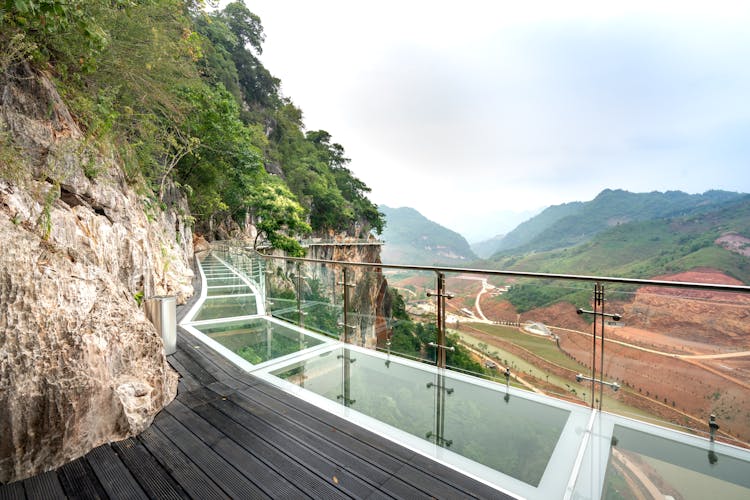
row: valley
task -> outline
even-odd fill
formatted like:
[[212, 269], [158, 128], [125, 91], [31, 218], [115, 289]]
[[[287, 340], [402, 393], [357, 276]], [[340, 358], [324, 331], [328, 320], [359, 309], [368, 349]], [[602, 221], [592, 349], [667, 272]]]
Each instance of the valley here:
[[[606, 309], [623, 313], [622, 321], [605, 325], [603, 380], [617, 382], [621, 388], [616, 392], [604, 387], [602, 406], [605, 410], [641, 418], [705, 435], [708, 415], [714, 413], [720, 421], [722, 437], [742, 446], [750, 446], [750, 339], [747, 314], [750, 298], [745, 295], [642, 287], [627, 293], [614, 291]], [[502, 374], [506, 366], [511, 368], [514, 382], [520, 387], [591, 405], [591, 384], [576, 382], [576, 373], [591, 373], [593, 341], [592, 325], [576, 314], [574, 305], [561, 301], [521, 312], [506, 298], [506, 292], [519, 284], [519, 280], [508, 279], [504, 285], [493, 285], [499, 278], [456, 273], [448, 276], [447, 288], [455, 297], [447, 303], [448, 330], [459, 334], [461, 342], [484, 367], [497, 366], [483, 374], [504, 382]], [[389, 283], [410, 292], [402, 295], [415, 320], [429, 320], [435, 309], [425, 295], [435, 286], [429, 274], [410, 275], [401, 273], [388, 276]], [[661, 278], [674, 280], [736, 284], [735, 280], [716, 270], [705, 269]], [[534, 322], [542, 323], [549, 329], [550, 335], [531, 334], [527, 326]], [[601, 341], [596, 341], [595, 369], [600, 370]], [[594, 392], [598, 404], [599, 387]], [[542, 288], [546, 285], [536, 282], [535, 287]], [[571, 288], [579, 293], [581, 286]]]

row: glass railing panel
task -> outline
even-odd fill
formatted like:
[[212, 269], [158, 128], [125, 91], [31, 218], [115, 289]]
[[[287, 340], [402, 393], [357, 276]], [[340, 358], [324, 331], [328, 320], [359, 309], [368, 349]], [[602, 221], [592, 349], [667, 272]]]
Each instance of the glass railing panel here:
[[387, 287], [383, 301], [383, 311], [378, 313], [384, 321], [377, 320], [376, 334], [377, 340], [376, 349], [389, 355], [395, 355], [435, 365], [435, 349], [427, 344], [437, 342], [437, 329], [435, 299], [427, 295], [435, 292], [436, 282], [436, 273], [432, 271], [410, 270], [402, 270], [383, 268], [382, 279], [386, 280]]
[[[606, 404], [602, 407], [608, 411], [656, 423], [707, 437], [711, 431], [710, 417], [715, 415], [714, 430], [715, 439], [750, 448], [750, 325], [750, 294], [732, 293], [671, 287], [648, 286], [623, 288], [612, 284], [606, 292], [605, 311], [621, 314], [621, 319], [605, 318], [605, 354], [603, 376], [605, 382], [617, 382], [621, 389], [615, 394], [606, 384], [603, 389], [619, 401], [626, 402], [629, 408]], [[697, 281], [706, 277], [684, 276]]]
[[576, 313], [577, 307], [584, 305], [593, 288], [588, 283], [568, 280], [543, 280], [513, 277], [505, 278], [471, 273], [449, 273], [447, 277], [447, 291], [454, 297], [446, 302], [447, 343], [455, 350], [447, 352], [447, 366], [452, 369], [515, 386], [522, 389], [560, 398], [585, 405], [591, 405], [591, 390], [577, 381], [577, 374], [591, 376], [591, 339], [584, 334], [588, 327], [587, 321]]
[[307, 262], [301, 263], [281, 258], [268, 258], [260, 269], [264, 276], [263, 286], [266, 296], [266, 312], [272, 316], [319, 333], [336, 338], [340, 337], [343, 329], [343, 271], [338, 264], [319, 265], [315, 263]]
[[518, 396], [500, 393], [476, 384], [453, 379], [438, 374], [429, 389], [435, 396], [435, 418], [432, 431], [426, 435], [427, 439], [489, 467], [502, 472], [533, 486], [538, 486], [570, 414], [569, 410], [553, 407]]
[[[301, 316], [299, 324], [305, 328], [344, 341], [344, 275], [343, 268], [337, 264], [322, 264], [306, 262], [299, 266], [299, 279], [300, 312]], [[350, 278], [350, 283], [354, 282]]]
[[577, 451], [581, 427], [585, 426], [590, 410], [560, 402], [550, 405], [537, 395], [515, 391], [510, 395], [497, 385], [398, 357], [349, 346], [319, 352], [270, 370], [270, 374], [356, 412], [347, 412], [346, 417], [362, 423], [360, 414], [377, 420], [378, 424], [369, 423], [368, 428], [395, 435], [381, 422], [411, 435], [407, 437], [399, 435], [399, 441], [436, 455], [475, 474], [488, 474], [501, 485], [511, 479], [513, 487], [520, 487], [521, 494], [534, 498], [552, 498], [566, 483], [574, 462], [569, 456]]
[[265, 292], [265, 302], [266, 314], [296, 325], [300, 325], [300, 320], [298, 294], [299, 282], [297, 270], [298, 266], [293, 262], [282, 258], [270, 258], [265, 261], [262, 277], [262, 281]]
[[384, 344], [390, 336], [393, 312], [392, 302], [386, 298], [388, 284], [380, 268], [350, 267], [347, 274], [348, 281], [353, 285], [349, 287], [348, 309], [345, 321], [348, 323], [348, 342], [360, 346], [374, 349], [379, 345]]

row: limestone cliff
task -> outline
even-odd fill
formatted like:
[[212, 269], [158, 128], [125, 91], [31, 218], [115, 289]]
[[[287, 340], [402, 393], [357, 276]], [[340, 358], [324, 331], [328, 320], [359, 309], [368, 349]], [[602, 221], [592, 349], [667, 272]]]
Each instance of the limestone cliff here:
[[115, 156], [103, 147], [93, 147], [80, 131], [49, 79], [22, 64], [0, 74], [0, 337], [0, 482], [14, 481], [60, 465], [105, 442], [121, 439], [144, 430], [158, 411], [175, 396], [177, 376], [167, 364], [160, 337], [140, 309], [135, 296], [176, 295], [179, 303], [191, 294], [192, 232], [185, 220], [187, 206], [177, 193], [167, 195], [167, 210], [151, 205], [128, 185]]
[[[348, 339], [350, 343], [370, 347], [383, 343], [389, 334], [389, 320], [391, 313], [390, 297], [387, 292], [388, 284], [380, 267], [371, 267], [348, 266], [349, 297], [348, 322], [350, 326]], [[283, 260], [284, 254], [277, 250], [272, 253], [277, 258], [266, 261], [271, 270], [267, 275], [270, 296], [301, 293], [304, 301], [311, 293], [310, 284], [314, 281], [321, 300], [334, 305], [339, 309], [339, 317], [337, 323], [343, 323], [343, 284], [344, 279], [342, 266], [305, 262], [298, 268], [295, 262]], [[380, 244], [358, 244], [332, 243], [330, 244], [315, 244], [307, 247], [306, 258], [321, 260], [380, 264]], [[341, 331], [341, 324], [328, 326]], [[305, 278], [300, 281], [296, 279], [298, 272]], [[302, 287], [301, 292], [296, 291], [298, 286]]]
[[[349, 269], [348, 282], [352, 284], [350, 288], [350, 320], [350, 342], [361, 346], [374, 347], [379, 341], [385, 339], [387, 327], [385, 318], [390, 317], [390, 304], [387, 299], [387, 282], [382, 273], [382, 268], [366, 268], [352, 265]], [[309, 246], [306, 257], [313, 259], [341, 261], [346, 262], [381, 263], [380, 255], [381, 245], [333, 244]], [[307, 266], [309, 275], [314, 276], [320, 271], [320, 266], [313, 264]], [[343, 293], [337, 285], [343, 282], [342, 274], [330, 284], [339, 288], [332, 293]]]

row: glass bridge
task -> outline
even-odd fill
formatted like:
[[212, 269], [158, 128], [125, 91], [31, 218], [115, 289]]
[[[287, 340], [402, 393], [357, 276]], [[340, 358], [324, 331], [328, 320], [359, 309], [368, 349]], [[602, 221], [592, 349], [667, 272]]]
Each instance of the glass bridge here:
[[[225, 244], [201, 259], [202, 295], [180, 325], [240, 367], [294, 395], [507, 493], [522, 498], [750, 498], [750, 331], [734, 317], [750, 319], [750, 290], [746, 287], [447, 269], [373, 265], [267, 257]], [[536, 308], [533, 322], [522, 306], [510, 312], [500, 297], [514, 286], [524, 298], [560, 296], [584, 306], [577, 308], [549, 301]], [[399, 330], [416, 325], [427, 342], [409, 347], [399, 340]], [[722, 321], [702, 321], [683, 317], [673, 326], [669, 311], [681, 314], [722, 314]], [[384, 308], [387, 279], [402, 304]], [[459, 363], [458, 349], [470, 354], [475, 364]]]

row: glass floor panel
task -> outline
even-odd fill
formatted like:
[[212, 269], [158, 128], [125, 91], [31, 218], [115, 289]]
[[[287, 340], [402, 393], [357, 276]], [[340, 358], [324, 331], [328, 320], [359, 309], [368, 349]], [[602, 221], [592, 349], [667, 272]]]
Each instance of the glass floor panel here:
[[338, 348], [274, 370], [271, 374], [321, 396], [503, 473], [535, 487], [539, 484], [572, 411], [547, 405], [423, 369], [346, 348]]
[[225, 318], [241, 316], [248, 316], [257, 314], [256, 295], [241, 295], [234, 297], [220, 297], [214, 298], [208, 297], [203, 303], [197, 313], [192, 319], [192, 321], [199, 321]]
[[234, 286], [227, 286], [207, 287], [207, 297], [225, 295], [249, 294], [253, 293], [251, 288], [243, 283], [242, 285]]
[[299, 330], [290, 328], [262, 318], [198, 325], [191, 326], [244, 360], [255, 365], [318, 345], [323, 344], [323, 340]]
[[207, 286], [210, 287], [218, 286], [235, 285], [241, 285], [246, 283], [236, 275], [232, 277], [227, 277], [207, 278]]
[[615, 425], [612, 435], [610, 455], [606, 471], [602, 498], [671, 498], [688, 500], [712, 498], [723, 499], [750, 499], [750, 463], [724, 453], [713, 443], [708, 442], [702, 447], [680, 442], [637, 430], [621, 425]]
[[225, 271], [204, 271], [203, 274], [205, 274], [207, 278], [231, 278], [237, 276], [237, 273], [234, 273], [228, 269]]

